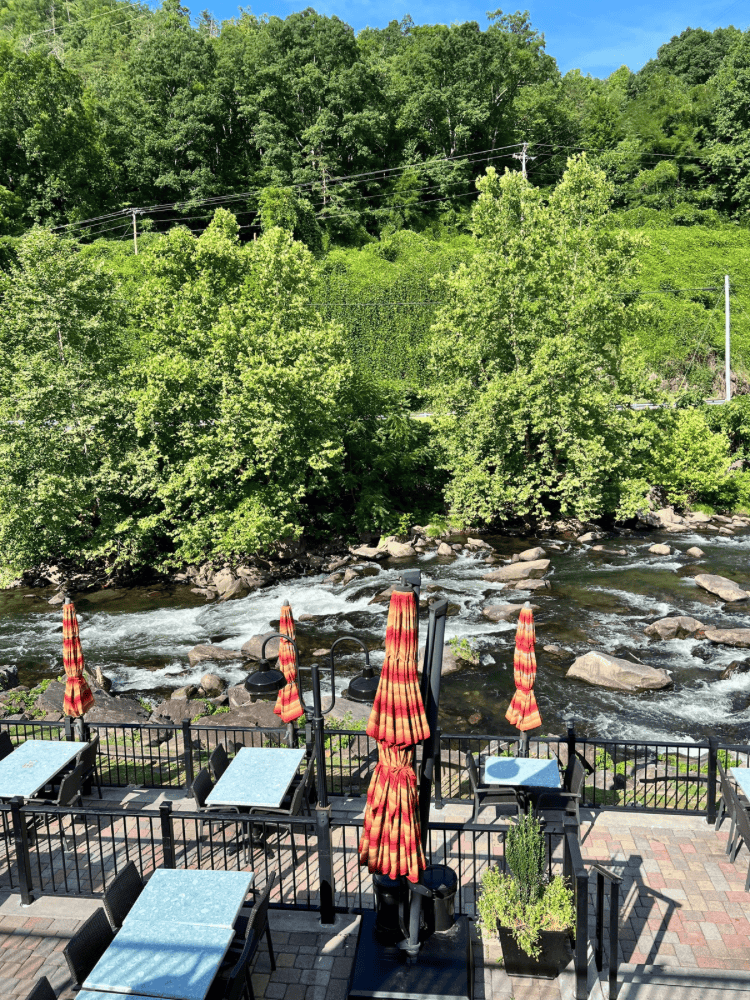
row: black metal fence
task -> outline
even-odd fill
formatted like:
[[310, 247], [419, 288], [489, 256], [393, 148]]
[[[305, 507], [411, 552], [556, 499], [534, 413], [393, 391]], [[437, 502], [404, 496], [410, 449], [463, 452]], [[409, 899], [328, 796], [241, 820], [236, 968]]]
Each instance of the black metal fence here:
[[[580, 737], [571, 728], [565, 737], [531, 738], [525, 748], [518, 738], [489, 735], [440, 733], [434, 792], [435, 804], [439, 809], [445, 800], [467, 800], [473, 797], [465, 767], [465, 753], [472, 753], [479, 762], [491, 755], [517, 756], [522, 753], [541, 758], [557, 758], [564, 768], [571, 754], [579, 755], [586, 769], [582, 800], [585, 806], [703, 814], [712, 822], [715, 817], [718, 756], [726, 767], [750, 765], [750, 746], [719, 744], [714, 738], [701, 743], [677, 741], [625, 741]], [[90, 733], [99, 737], [98, 767], [102, 785], [112, 787], [189, 788], [197, 771], [206, 764], [215, 745], [223, 744], [230, 757], [242, 746], [300, 746], [313, 753], [311, 728], [280, 727], [276, 728], [197, 726], [186, 720], [182, 725], [120, 724], [90, 723]], [[377, 742], [359, 729], [326, 729], [325, 734], [325, 778], [328, 795], [356, 796], [365, 794], [377, 762]], [[11, 720], [0, 720], [0, 729], [6, 729], [15, 744], [30, 739], [73, 739], [70, 724]]]

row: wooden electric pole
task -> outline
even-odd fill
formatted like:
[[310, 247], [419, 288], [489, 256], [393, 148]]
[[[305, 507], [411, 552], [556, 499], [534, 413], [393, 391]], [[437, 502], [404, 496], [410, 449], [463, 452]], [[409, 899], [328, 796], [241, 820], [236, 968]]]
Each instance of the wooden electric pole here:
[[136, 218], [137, 210], [134, 208], [131, 209], [132, 221], [133, 234], [134, 250], [136, 256], [138, 254], [137, 233]]

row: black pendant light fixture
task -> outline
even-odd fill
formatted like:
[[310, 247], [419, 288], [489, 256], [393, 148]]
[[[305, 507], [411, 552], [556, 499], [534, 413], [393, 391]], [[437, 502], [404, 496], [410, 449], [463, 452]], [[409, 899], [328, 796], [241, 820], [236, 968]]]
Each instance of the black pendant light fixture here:
[[274, 633], [267, 636], [262, 645], [260, 662], [258, 668], [253, 673], [249, 674], [244, 683], [246, 690], [256, 698], [272, 698], [288, 683], [284, 674], [276, 668], [272, 667], [269, 660], [265, 658], [265, 651], [267, 643], [274, 638], [282, 639], [290, 643], [294, 649], [296, 670], [299, 676], [299, 662], [296, 641], [280, 633]]

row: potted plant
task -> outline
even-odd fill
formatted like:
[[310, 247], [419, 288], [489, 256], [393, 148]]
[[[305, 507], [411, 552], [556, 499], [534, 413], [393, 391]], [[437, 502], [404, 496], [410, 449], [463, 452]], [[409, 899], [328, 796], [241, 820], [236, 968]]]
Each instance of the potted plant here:
[[490, 935], [496, 928], [502, 949], [505, 968], [509, 975], [546, 978], [555, 978], [571, 959], [575, 924], [574, 895], [563, 877], [548, 878], [545, 869], [545, 850], [544, 835], [537, 819], [531, 814], [524, 814], [508, 832], [506, 843], [506, 873], [496, 867], [488, 869], [482, 876], [478, 908], [483, 927]]

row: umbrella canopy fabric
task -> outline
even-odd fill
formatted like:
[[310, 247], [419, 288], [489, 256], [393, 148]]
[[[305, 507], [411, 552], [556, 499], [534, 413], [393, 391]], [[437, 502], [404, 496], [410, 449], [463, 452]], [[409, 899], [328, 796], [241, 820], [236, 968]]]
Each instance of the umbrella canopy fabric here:
[[79, 635], [78, 625], [74, 603], [68, 603], [63, 606], [63, 663], [67, 677], [63, 703], [63, 710], [66, 715], [73, 717], [81, 717], [95, 704], [94, 697], [83, 675], [84, 661]]
[[378, 741], [379, 759], [368, 790], [363, 832], [359, 847], [359, 862], [373, 872], [396, 878], [404, 875], [413, 883], [419, 882], [419, 872], [427, 866], [421, 840], [416, 776], [414, 770], [414, 745], [430, 734], [418, 683], [416, 633], [417, 610], [414, 592], [394, 592], [391, 596], [386, 635], [386, 655], [378, 690], [365, 732]]
[[[280, 644], [278, 662], [280, 669], [287, 681], [287, 685], [279, 691], [274, 711], [286, 723], [296, 720], [304, 714], [299, 695], [295, 654], [294, 648], [291, 643], [281, 639]], [[283, 604], [281, 611], [279, 632], [293, 640], [295, 639], [295, 625], [290, 604]]]
[[514, 677], [516, 691], [506, 713], [506, 719], [523, 732], [539, 727], [542, 723], [533, 688], [536, 676], [536, 663], [534, 650], [535, 642], [535, 633], [532, 609], [524, 607], [520, 613], [516, 636], [514, 659]]

